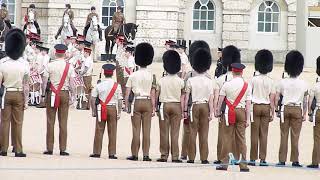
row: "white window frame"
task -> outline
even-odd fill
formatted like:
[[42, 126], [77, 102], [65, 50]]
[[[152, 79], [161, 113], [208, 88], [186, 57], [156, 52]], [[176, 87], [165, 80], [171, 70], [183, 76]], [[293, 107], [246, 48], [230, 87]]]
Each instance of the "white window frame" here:
[[[118, 3], [117, 1], [119, 0], [108, 0], [110, 1], [108, 5], [107, 6], [103, 5], [105, 4], [104, 1], [109, 1], [107, 0], [102, 0], [101, 3], [102, 1], [101, 8], [101, 24], [103, 29], [108, 27], [108, 26], [112, 24], [112, 20], [113, 14], [110, 14], [110, 8], [113, 7], [117, 8], [118, 7]], [[104, 26], [103, 19], [104, 18], [110, 18], [110, 24], [106, 26], [105, 24]], [[109, 8], [108, 15], [106, 16], [103, 15], [103, 8]], [[121, 0], [123, 1], [123, 13], [125, 13], [125, 0]], [[115, 3], [117, 5], [113, 6], [110, 6], [111, 3]]]
[[[7, 5], [7, 9], [9, 14], [8, 15], [10, 18], [10, 15], [13, 15], [13, 21], [10, 19], [12, 25], [15, 25], [16, 23], [17, 12], [16, 7], [17, 9], [17, 5], [16, 1], [18, 0], [11, 0], [12, 1], [14, 2], [9, 2], [10, 0], [0, 0], [0, 4], [5, 3]], [[9, 6], [14, 6], [14, 11], [13, 13], [9, 12]]]
[[[192, 10], [191, 21], [192, 22], [191, 29], [193, 32], [210, 33], [215, 32], [216, 30], [216, 12], [217, 10], [216, 5], [213, 0], [208, 0], [207, 4], [202, 4], [200, 0], [196, 0], [193, 4], [192, 6]], [[207, 12], [213, 11], [213, 20], [210, 20], [208, 19], [209, 13], [207, 13], [206, 24], [207, 27], [209, 21], [212, 21], [213, 23], [213, 30], [208, 30], [208, 26], [206, 30], [201, 30], [200, 28], [200, 24], [199, 25], [199, 29], [194, 29], [194, 20], [195, 22], [194, 15], [194, 11], [198, 11], [199, 13], [199, 20], [198, 18], [199, 24], [201, 21], [201, 7], [205, 6], [207, 8]], [[213, 5], [213, 10], [209, 10], [207, 5], [210, 1]], [[197, 2], [199, 2], [201, 5], [199, 9], [195, 9], [194, 7]]]
[[[258, 34], [262, 34], [271, 35], [280, 34], [281, 26], [281, 8], [277, 2], [273, 0], [264, 0], [263, 2], [258, 5], [258, 10], [256, 14], [257, 16], [257, 24], [256, 31]], [[271, 9], [271, 20], [270, 22], [266, 22], [266, 9], [269, 8]], [[265, 24], [267, 23], [271, 23], [271, 32], [266, 32], [265, 29]], [[278, 30], [275, 32], [272, 31], [273, 27], [273, 24], [276, 24], [274, 23], [278, 24]], [[264, 31], [259, 31], [259, 23], [263, 23], [264, 25]], [[262, 13], [264, 14], [264, 21], [259, 21], [259, 14]], [[274, 14], [278, 14], [278, 22], [276, 22], [273, 20], [273, 16]], [[278, 12], [274, 12], [272, 8], [273, 5], [275, 5], [277, 6], [279, 11]], [[260, 11], [260, 7], [263, 3], [266, 6], [264, 10], [262, 11]], [[269, 6], [265, 3], [268, 2], [272, 2], [271, 6]]]

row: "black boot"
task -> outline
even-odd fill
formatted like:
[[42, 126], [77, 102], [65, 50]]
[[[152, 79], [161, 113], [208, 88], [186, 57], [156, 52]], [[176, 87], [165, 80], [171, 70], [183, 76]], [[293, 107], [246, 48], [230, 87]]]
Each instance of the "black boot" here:
[[148, 157], [150, 156], [144, 156], [143, 159], [143, 161], [151, 161], [153, 160]]
[[138, 157], [136, 156], [130, 156], [125, 159], [133, 161], [138, 161]]
[[100, 158], [100, 154], [92, 154], [88, 157], [95, 158]]
[[109, 155], [109, 159], [119, 159], [114, 155]]
[[19, 153], [15, 153], [15, 157], [26, 157], [26, 154], [21, 152]]
[[319, 165], [318, 165], [310, 164], [312, 165], [308, 165], [307, 168], [315, 168], [313, 169], [319, 168]]
[[60, 151], [60, 156], [69, 156], [70, 154], [64, 151]]
[[57, 34], [55, 35], [55, 39], [58, 39], [58, 37], [61, 33], [63, 27], [61, 26], [58, 30]]
[[293, 162], [292, 165], [294, 167], [304, 167], [298, 162]]
[[42, 153], [45, 155], [53, 155], [53, 151], [46, 151]]
[[7, 152], [0, 152], [0, 156], [7, 156]]

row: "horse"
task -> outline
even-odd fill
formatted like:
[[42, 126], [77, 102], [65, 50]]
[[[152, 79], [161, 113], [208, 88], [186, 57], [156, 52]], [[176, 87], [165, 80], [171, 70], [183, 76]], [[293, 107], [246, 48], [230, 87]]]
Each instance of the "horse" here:
[[41, 32], [40, 28], [35, 18], [35, 15], [33, 11], [28, 11], [28, 13], [25, 18], [26, 23], [23, 28], [23, 32], [24, 30], [25, 34], [28, 34], [32, 33], [39, 34], [40, 36]]
[[98, 23], [98, 19], [97, 16], [93, 16], [91, 20], [90, 24], [85, 27], [83, 34], [85, 36], [85, 40], [91, 43], [92, 43], [92, 48], [93, 60], [96, 60], [96, 46], [101, 40], [102, 42], [102, 29], [101, 31], [100, 27]]
[[12, 27], [8, 27], [8, 26], [5, 21], [5, 20], [1, 18], [0, 21], [0, 43], [3, 43], [5, 39], [5, 37], [8, 32]]
[[[118, 34], [122, 34], [125, 36], [126, 40], [127, 41], [131, 41], [135, 39], [138, 28], [139, 25], [137, 25], [133, 23], [126, 23], [128, 24], [124, 24], [121, 26], [119, 31]], [[106, 54], [112, 54], [114, 45], [115, 45], [115, 41], [116, 37], [117, 34], [110, 34], [113, 29], [113, 27], [112, 26], [108, 26], [105, 30], [105, 36], [106, 44], [105, 48]]]
[[[61, 39], [61, 43], [64, 44], [66, 39], [67, 39], [68, 36], [73, 36], [74, 34], [73, 29], [72, 31], [71, 23], [69, 15], [65, 14], [63, 17], [63, 25], [62, 30], [60, 34]], [[59, 36], [59, 33], [58, 34]]]

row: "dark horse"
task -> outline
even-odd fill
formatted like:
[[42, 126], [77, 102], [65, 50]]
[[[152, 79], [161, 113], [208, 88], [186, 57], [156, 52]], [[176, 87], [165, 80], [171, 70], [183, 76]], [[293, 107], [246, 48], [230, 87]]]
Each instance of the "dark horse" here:
[[[128, 24], [124, 24], [121, 26], [118, 34], [121, 34], [125, 36], [126, 37], [126, 41], [134, 40], [137, 32], [138, 27], [139, 26], [133, 23], [126, 23]], [[110, 34], [111, 30], [112, 30], [112, 26], [108, 26], [105, 30], [105, 36], [106, 44], [105, 48], [106, 54], [112, 54], [112, 51], [115, 44], [115, 40], [116, 34]]]

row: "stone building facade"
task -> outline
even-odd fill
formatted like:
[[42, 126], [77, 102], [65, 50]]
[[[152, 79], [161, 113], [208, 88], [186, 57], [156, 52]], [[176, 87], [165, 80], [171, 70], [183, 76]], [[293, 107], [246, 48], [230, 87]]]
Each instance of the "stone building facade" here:
[[132, 22], [139, 25], [136, 42], [149, 42], [155, 47], [156, 53], [156, 57], [160, 57], [164, 50], [163, 46], [166, 39], [206, 40], [210, 45], [213, 52], [219, 47], [223, 47], [230, 44], [236, 45], [242, 50], [243, 60], [252, 62], [255, 54], [258, 49], [267, 48], [274, 52], [276, 61], [282, 62], [285, 53], [289, 50], [299, 48], [299, 39], [303, 39], [303, 29], [299, 30], [299, 22], [302, 28], [306, 22], [304, 17], [297, 17], [298, 14], [306, 15], [306, 12], [298, 12], [305, 10], [307, 0], [196, 0], [1, 0], [4, 1], [15, 1], [15, 25], [20, 28], [23, 24], [23, 16], [30, 3], [36, 4], [37, 10], [40, 14], [39, 23], [41, 27], [43, 40], [49, 44], [55, 44], [54, 36], [61, 23], [65, 3], [70, 3], [75, 13], [75, 18], [74, 22], [81, 34], [82, 32], [86, 17], [92, 5], [96, 6], [100, 17], [102, 27], [107, 26], [110, 21], [107, 14], [113, 12], [115, 7], [119, 5], [123, 6], [127, 22]]

